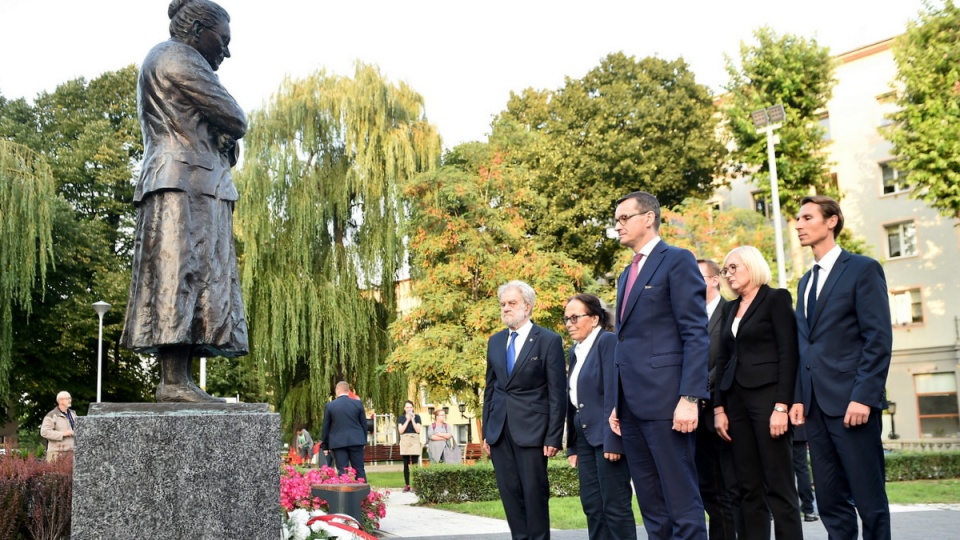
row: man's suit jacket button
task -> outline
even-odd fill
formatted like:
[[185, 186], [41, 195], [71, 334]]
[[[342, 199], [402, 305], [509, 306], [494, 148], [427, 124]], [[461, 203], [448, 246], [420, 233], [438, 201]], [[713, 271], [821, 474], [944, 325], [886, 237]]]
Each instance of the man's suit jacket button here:
[[623, 342], [624, 340], [623, 336], [618, 336], [618, 342]]
[[581, 404], [580, 402], [579, 407], [581, 410], [584, 406], [584, 404], [582, 403]]
[[582, 424], [582, 429], [586, 429], [587, 427], [587, 425], [586, 424]]

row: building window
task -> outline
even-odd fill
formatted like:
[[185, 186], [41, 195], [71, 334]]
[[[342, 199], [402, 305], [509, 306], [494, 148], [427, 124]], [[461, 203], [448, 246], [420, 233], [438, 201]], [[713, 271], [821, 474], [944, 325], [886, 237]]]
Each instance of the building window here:
[[893, 194], [908, 191], [909, 187], [906, 182], [906, 176], [888, 163], [881, 163], [880, 165], [882, 174], [883, 194]]
[[890, 293], [890, 300], [891, 320], [894, 325], [899, 325], [918, 324], [923, 323], [923, 309], [920, 289], [910, 289]]
[[889, 258], [896, 258], [917, 255], [915, 225], [912, 221], [885, 226], [888, 246], [888, 254]]
[[468, 440], [467, 435], [468, 428], [467, 424], [459, 424], [455, 426], [457, 427], [456, 441], [460, 444], [464, 444], [472, 442]]
[[820, 127], [823, 131], [822, 138], [823, 141], [831, 141], [830, 124], [830, 120], [829, 113], [825, 112], [819, 116], [818, 123]]
[[877, 97], [880, 114], [879, 127], [885, 127], [893, 124], [893, 119], [890, 117], [895, 114], [899, 109], [897, 105], [895, 92], [890, 91]]
[[921, 437], [960, 437], [960, 409], [957, 398], [957, 381], [955, 372], [944, 373], [918, 374], [914, 376], [918, 407], [918, 413]]
[[754, 209], [768, 219], [771, 217], [770, 212], [770, 207], [764, 193], [760, 191], [753, 191], [751, 195], [753, 202]]

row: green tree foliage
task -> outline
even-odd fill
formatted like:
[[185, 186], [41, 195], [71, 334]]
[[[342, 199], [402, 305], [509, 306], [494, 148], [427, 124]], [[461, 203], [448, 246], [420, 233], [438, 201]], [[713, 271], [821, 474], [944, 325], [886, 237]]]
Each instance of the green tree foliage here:
[[[661, 235], [672, 245], [690, 250], [698, 258], [715, 260], [719, 265], [732, 248], [750, 244], [760, 250], [776, 274], [774, 233], [772, 225], [763, 215], [750, 209], [734, 208], [726, 210], [716, 210], [702, 200], [689, 199], [680, 205], [662, 211], [663, 223], [660, 230]], [[629, 264], [629, 253], [623, 264]]]
[[898, 69], [898, 87], [897, 102], [899, 109], [893, 116], [894, 123], [885, 133], [894, 146], [893, 152], [896, 157], [896, 167], [905, 174], [912, 188], [912, 196], [922, 200], [945, 216], [955, 218], [960, 217], [960, 45], [960, 10], [952, 0], [947, 0], [940, 8], [927, 1], [917, 21], [909, 22], [905, 33], [896, 39], [893, 50]]
[[724, 157], [724, 147], [716, 136], [717, 116], [708, 88], [698, 84], [683, 59], [669, 61], [652, 57], [638, 59], [614, 52], [580, 79], [568, 79], [563, 87], [553, 92], [529, 90], [511, 97], [506, 109], [495, 121], [491, 141], [510, 149], [509, 159], [528, 170], [529, 186], [544, 197], [543, 204], [529, 207], [531, 232], [542, 237], [546, 249], [565, 252], [600, 276], [609, 272], [620, 247], [616, 240], [606, 237], [617, 199], [631, 191], [643, 190], [656, 194], [662, 205], [670, 207], [692, 196], [707, 196]]
[[419, 302], [400, 317], [391, 329], [398, 346], [389, 358], [389, 369], [407, 373], [412, 379], [426, 384], [432, 400], [443, 401], [454, 396], [475, 411], [479, 410], [479, 391], [484, 385], [486, 347], [489, 336], [502, 328], [497, 297], [498, 286], [517, 278], [530, 284], [538, 294], [533, 317], [539, 324], [565, 334], [561, 321], [565, 301], [583, 286], [584, 267], [564, 254], [547, 250], [528, 232], [530, 225], [525, 209], [538, 203], [534, 189], [522, 185], [502, 151], [482, 142], [460, 145], [446, 155], [443, 168], [413, 178], [403, 187], [411, 206], [409, 249], [411, 254], [412, 296]]
[[781, 210], [788, 221], [784, 236], [791, 241], [795, 273], [803, 270], [799, 244], [790, 232], [799, 208], [799, 202], [805, 195], [818, 194], [839, 197], [837, 187], [830, 174], [825, 148], [828, 143], [824, 138], [825, 131], [819, 124], [819, 118], [832, 94], [834, 64], [828, 48], [822, 47], [814, 40], [791, 35], [780, 36], [767, 26], [754, 31], [755, 45], [741, 44], [739, 68], [727, 57], [727, 69], [730, 79], [723, 107], [727, 126], [736, 144], [730, 169], [734, 172], [750, 174], [757, 189], [770, 199], [770, 178], [765, 134], [757, 132], [750, 117], [750, 112], [782, 103], [787, 117], [777, 132], [781, 141], [776, 145], [777, 154], [776, 161]]
[[52, 172], [42, 156], [22, 145], [0, 138], [0, 270], [0, 362], [0, 404], [11, 403], [10, 382], [13, 336], [13, 309], [15, 305], [27, 315], [32, 311], [31, 292], [37, 287], [41, 295], [46, 284], [47, 268], [52, 259], [52, 245], [53, 207], [56, 187]]
[[73, 394], [75, 407], [83, 413], [87, 403], [95, 399], [98, 319], [90, 304], [103, 299], [113, 306], [104, 318], [103, 400], [112, 401], [147, 401], [156, 383], [140, 357], [118, 347], [129, 284], [130, 249], [135, 211], [132, 201], [134, 171], [142, 156], [142, 140], [136, 114], [136, 67], [129, 66], [88, 81], [77, 79], [66, 82], [52, 92], [39, 94], [32, 105], [21, 99], [0, 103], [0, 138], [15, 140], [43, 156], [55, 179], [57, 196], [50, 199], [53, 228], [52, 234], [54, 266], [48, 272], [45, 288], [33, 292], [32, 314], [14, 309], [13, 320], [25, 322], [14, 329], [12, 384], [25, 430], [37, 427], [44, 413], [53, 407], [56, 391], [67, 390]]
[[264, 109], [251, 114], [243, 166], [237, 177], [242, 196], [237, 212], [238, 237], [241, 241], [244, 292], [252, 343], [249, 357], [264, 384], [267, 374], [286, 427], [319, 424], [319, 415], [337, 380], [346, 380], [377, 407], [398, 410], [399, 400], [406, 397], [405, 379], [397, 374], [384, 376], [380, 367], [392, 347], [387, 329], [396, 309], [394, 284], [403, 259], [401, 227], [405, 218], [399, 184], [421, 172], [434, 169], [439, 161], [441, 143], [434, 127], [425, 120], [422, 97], [406, 85], [389, 84], [374, 67], [358, 65], [353, 78], [328, 75], [321, 71], [303, 79], [285, 81]]

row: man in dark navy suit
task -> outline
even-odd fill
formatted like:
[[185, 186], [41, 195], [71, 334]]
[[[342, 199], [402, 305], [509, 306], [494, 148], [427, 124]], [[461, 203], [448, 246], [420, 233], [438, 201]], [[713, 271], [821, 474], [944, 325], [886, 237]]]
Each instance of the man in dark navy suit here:
[[635, 252], [633, 262], [622, 273], [618, 282], [617, 307], [616, 388], [605, 393], [605, 400], [612, 400], [610, 423], [614, 432], [620, 434], [647, 536], [652, 539], [707, 539], [707, 532], [695, 461], [695, 446], [701, 399], [707, 399], [709, 341], [704, 303], [706, 286], [693, 254], [686, 250], [667, 245], [659, 236], [660, 206], [653, 194], [634, 192], [618, 200], [615, 214], [615, 228], [621, 244]]
[[[696, 459], [700, 491], [706, 513], [709, 517], [708, 528], [709, 540], [735, 540], [737, 536], [737, 527], [739, 512], [735, 469], [730, 443], [717, 436], [714, 421], [714, 408], [711, 400], [701, 402], [700, 418], [697, 430]], [[708, 389], [711, 393], [716, 389], [717, 355], [722, 328], [722, 308], [726, 301], [720, 294], [720, 267], [714, 260], [698, 259], [697, 263], [706, 285], [706, 303], [710, 341]]]
[[532, 323], [530, 319], [535, 302], [535, 291], [523, 281], [512, 281], [498, 288], [502, 322], [508, 327], [490, 337], [488, 344], [486, 378], [483, 407], [483, 449], [491, 455], [498, 487], [512, 536], [516, 540], [549, 540], [549, 485], [547, 475], [547, 460], [561, 448], [566, 409], [565, 400], [566, 373], [562, 340], [558, 334]]
[[790, 420], [795, 425], [806, 424], [818, 507], [821, 519], [832, 540], [855, 540], [858, 536], [857, 512], [863, 523], [863, 539], [891, 539], [889, 506], [885, 491], [885, 473], [881, 434], [881, 411], [887, 407], [885, 387], [892, 351], [892, 334], [887, 287], [882, 267], [876, 260], [847, 252], [835, 244], [845, 222], [838, 202], [824, 196], [809, 196], [802, 199], [796, 227], [801, 244], [812, 248], [815, 260], [814, 268], [799, 281], [796, 315], [799, 343], [800, 363]]
[[362, 402], [349, 397], [350, 387], [346, 381], [339, 381], [336, 386], [336, 399], [326, 404], [323, 418], [321, 438], [325, 456], [333, 453], [339, 474], [343, 475], [348, 464], [356, 470], [357, 479], [365, 479], [364, 456], [364, 447], [366, 443], [367, 427], [367, 419]]

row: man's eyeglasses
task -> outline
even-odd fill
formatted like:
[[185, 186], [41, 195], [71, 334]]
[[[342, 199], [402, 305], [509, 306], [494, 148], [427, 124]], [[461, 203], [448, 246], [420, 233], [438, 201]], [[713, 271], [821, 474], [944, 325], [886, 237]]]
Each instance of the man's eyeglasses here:
[[576, 315], [567, 316], [563, 317], [564, 324], [577, 324], [579, 320], [586, 317], [592, 316], [588, 314], [580, 314]]
[[652, 210], [646, 211], [627, 215], [623, 215], [616, 217], [614, 221], [614, 225], [619, 224], [622, 226], [626, 224], [631, 218], [653, 212]]
[[730, 276], [736, 274], [738, 269], [738, 265], [734, 264], [730, 264], [722, 269], [720, 275], [725, 278]]

